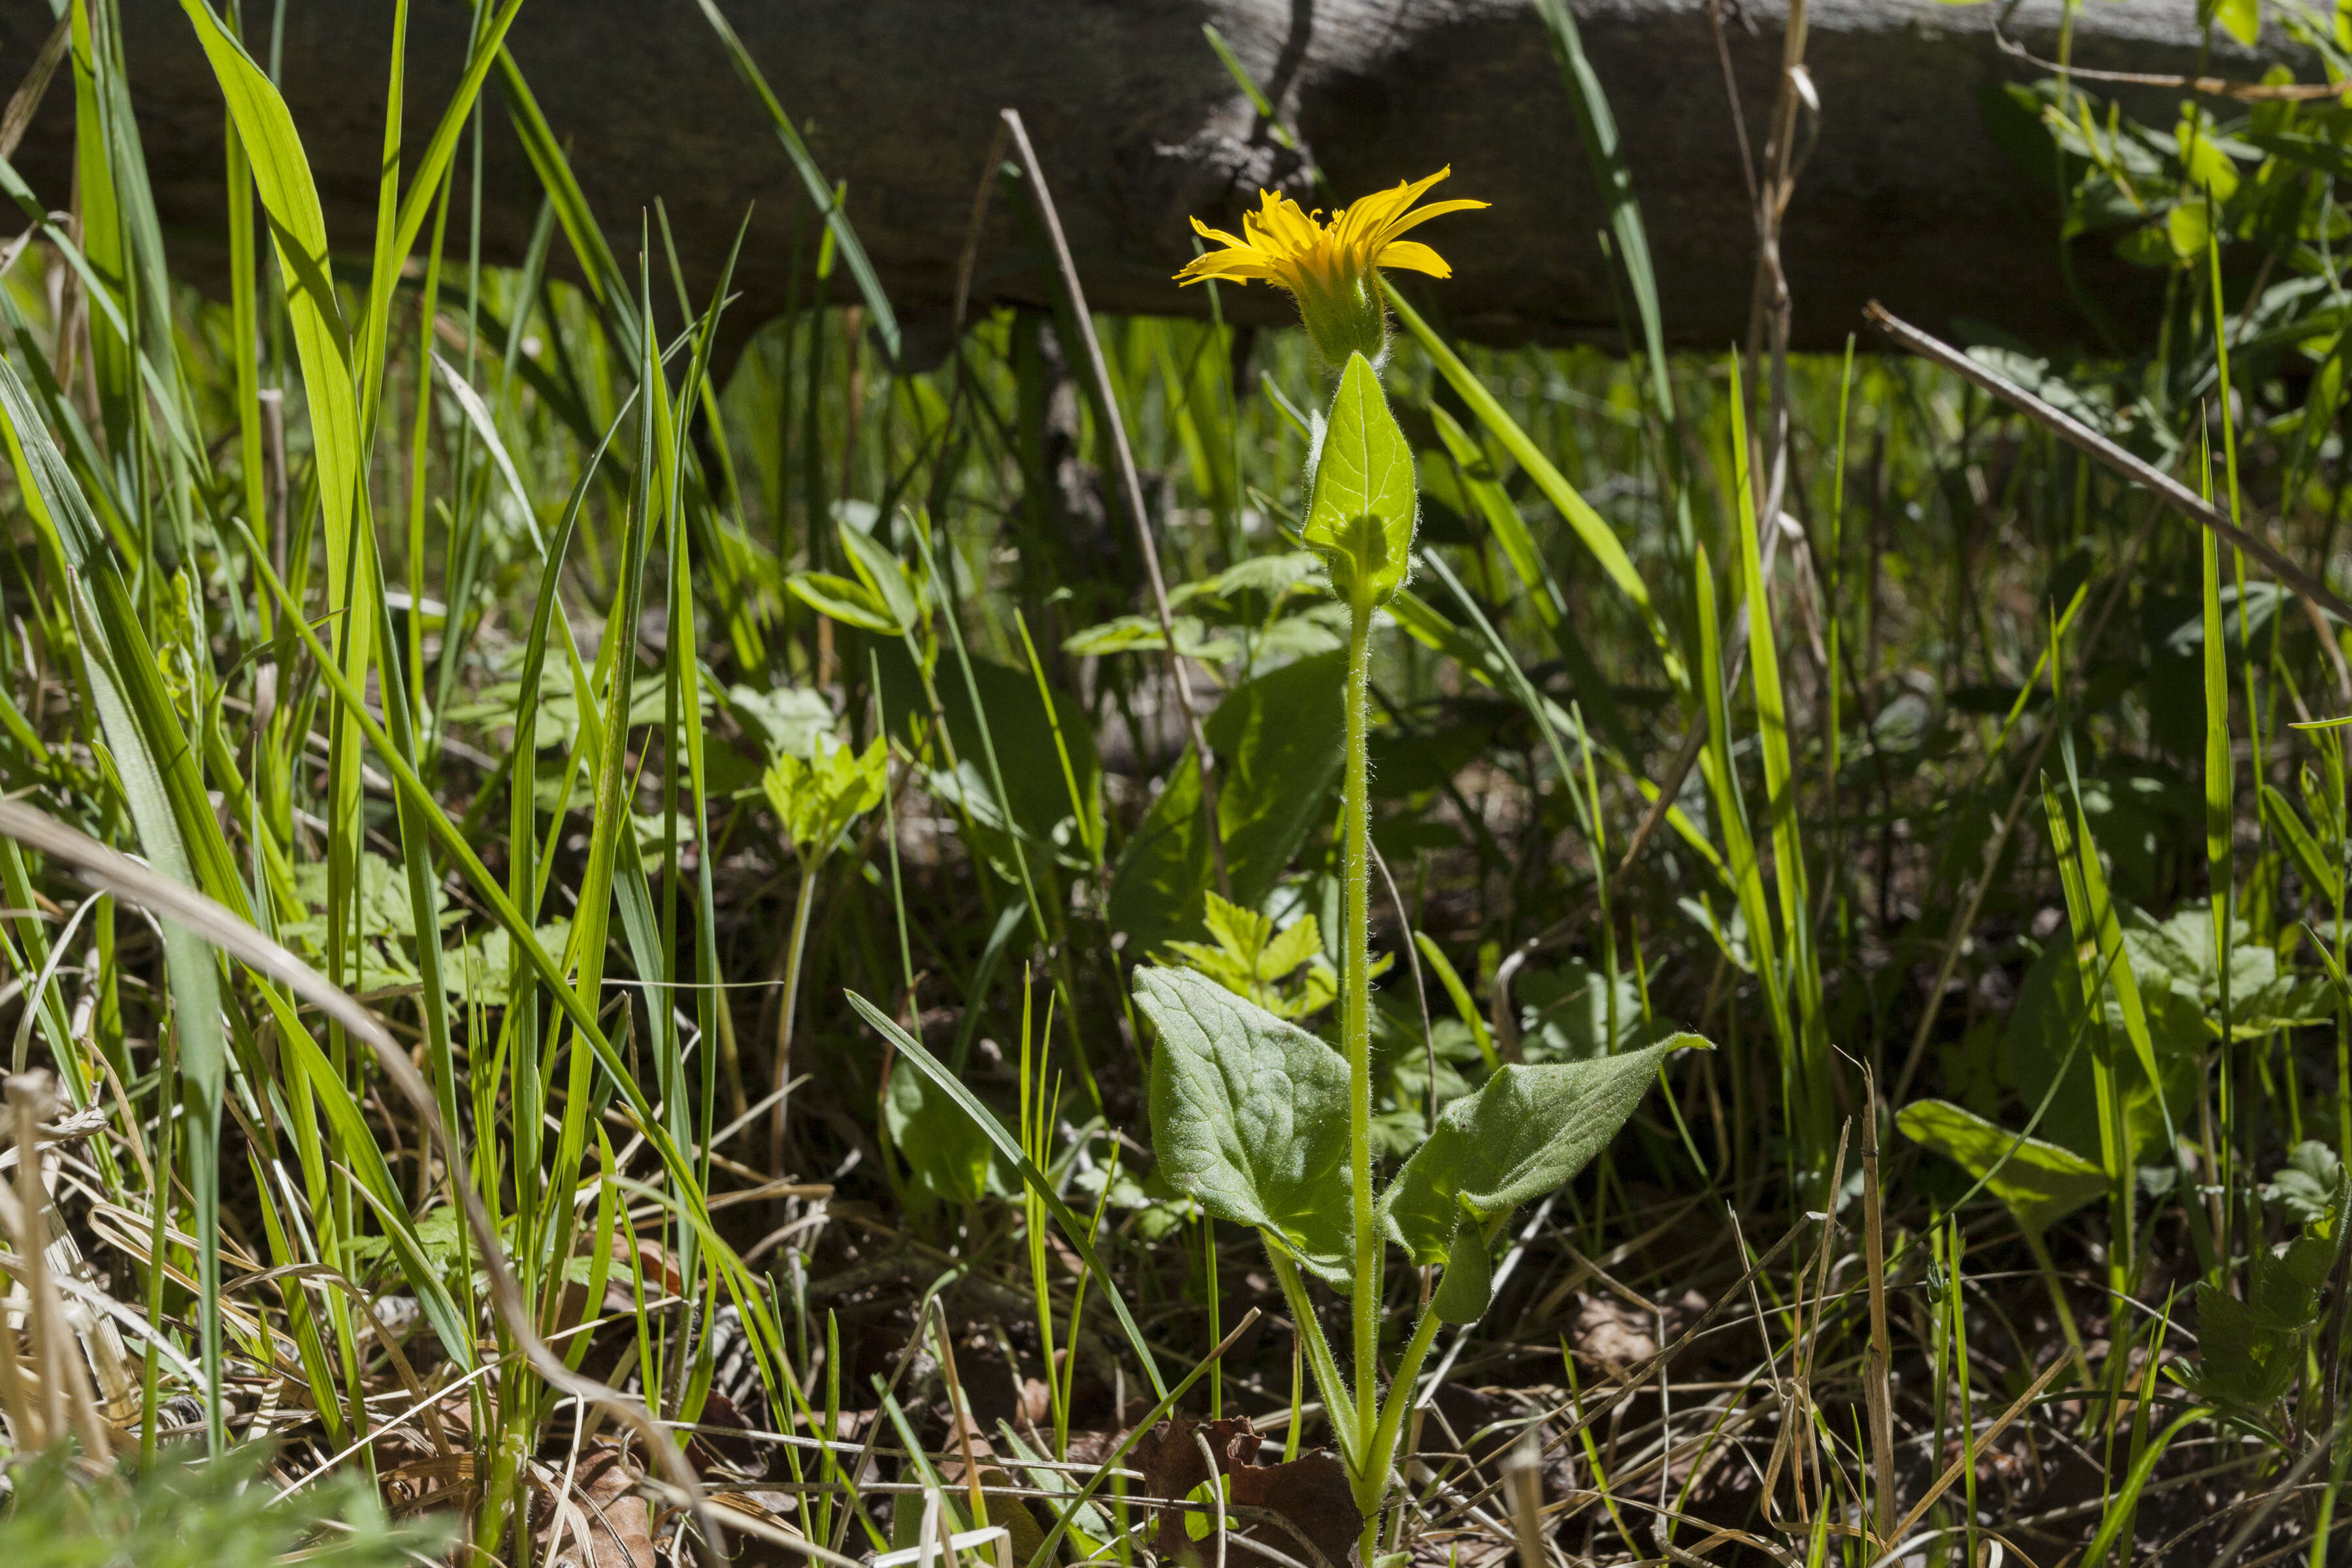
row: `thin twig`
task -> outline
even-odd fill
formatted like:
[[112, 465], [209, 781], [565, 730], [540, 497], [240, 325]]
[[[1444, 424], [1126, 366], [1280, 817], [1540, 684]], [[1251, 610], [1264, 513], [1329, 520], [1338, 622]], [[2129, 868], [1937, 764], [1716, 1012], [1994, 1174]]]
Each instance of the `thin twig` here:
[[2042, 60], [2030, 52], [2026, 47], [2002, 35], [1996, 19], [1992, 36], [2000, 50], [2041, 70], [2074, 79], [2191, 92], [2243, 102], [2291, 102], [2312, 101], [2341, 97], [2347, 89], [2343, 83], [2250, 83], [2207, 76], [2183, 76], [2095, 69]]
[[1126, 505], [1133, 521], [1164, 643], [1171, 682], [1199, 766], [1205, 826], [1216, 882], [1221, 895], [1230, 898], [1232, 890], [1220, 824], [1213, 760], [1178, 647], [1171, 606], [1119, 406], [1067, 243], [1040, 165], [1018, 110], [1008, 107], [1000, 112], [1020, 161], [1067, 296], [1075, 330], [1083, 346], [1100, 402]]
[[67, 53], [70, 34], [70, 13], [60, 15], [29, 72], [7, 103], [5, 113], [0, 113], [0, 159], [13, 156], [29, 123], [40, 106], [57, 68]]
[[1889, 1534], [1892, 1539], [1882, 1556], [1874, 1562], [1871, 1568], [1887, 1568], [1906, 1554], [1906, 1547], [1899, 1543], [1942, 1495], [1958, 1480], [1975, 1455], [1982, 1453], [2026, 1408], [2038, 1399], [2061, 1371], [2070, 1364], [2070, 1356], [2058, 1355], [2017, 1401], [1977, 1437], [1971, 1453], [1965, 1454], [1951, 1463]]
[[1955, 373], [2049, 428], [2053, 434], [2137, 485], [2155, 492], [2177, 510], [2262, 563], [2280, 580], [2347, 623], [2352, 623], [2352, 605], [2262, 537], [2239, 526], [2192, 490], [2084, 425], [1956, 349], [1897, 318], [1874, 300], [1864, 309], [1865, 319], [1902, 346]]
[[1864, 1079], [1861, 1153], [1864, 1182], [1864, 1233], [1868, 1282], [1869, 1334], [1864, 1387], [1874, 1475], [1872, 1489], [1875, 1537], [1883, 1543], [1889, 1539], [1895, 1499], [1890, 1345], [1886, 1307], [1886, 1268], [1883, 1194], [1880, 1179], [1879, 1110], [1874, 1075], [1866, 1063], [1862, 1067]]

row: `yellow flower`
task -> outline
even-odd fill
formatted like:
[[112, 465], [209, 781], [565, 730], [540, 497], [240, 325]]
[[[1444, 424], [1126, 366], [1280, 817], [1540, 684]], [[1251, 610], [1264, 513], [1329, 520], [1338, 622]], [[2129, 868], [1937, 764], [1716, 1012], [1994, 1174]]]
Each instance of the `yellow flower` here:
[[1210, 279], [1270, 282], [1293, 293], [1318, 353], [1335, 370], [1355, 351], [1377, 363], [1386, 348], [1388, 323], [1378, 275], [1381, 268], [1406, 268], [1445, 279], [1452, 273], [1446, 262], [1426, 245], [1400, 237], [1432, 216], [1490, 205], [1469, 199], [1451, 200], [1408, 211], [1423, 194], [1450, 175], [1450, 165], [1431, 175], [1369, 196], [1334, 213], [1328, 225], [1287, 197], [1262, 190], [1260, 210], [1244, 215], [1244, 237], [1212, 228], [1193, 218], [1195, 231], [1227, 248], [1202, 253], [1175, 276], [1185, 285]]

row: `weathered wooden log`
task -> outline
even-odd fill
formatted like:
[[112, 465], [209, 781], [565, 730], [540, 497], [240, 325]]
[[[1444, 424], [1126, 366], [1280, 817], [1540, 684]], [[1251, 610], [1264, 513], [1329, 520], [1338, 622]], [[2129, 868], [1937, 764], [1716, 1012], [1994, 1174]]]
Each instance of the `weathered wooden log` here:
[[[1262, 184], [1315, 201], [1297, 154], [1279, 144], [1202, 37], [1213, 23], [1297, 127], [1342, 198], [1451, 163], [1452, 191], [1496, 204], [1425, 230], [1457, 269], [1429, 294], [1454, 330], [1486, 342], [1617, 340], [1621, 317], [1597, 235], [1606, 220], [1545, 29], [1526, 0], [720, 0], [828, 176], [847, 181], [849, 212], [907, 327], [910, 358], [939, 354], [980, 169], [1002, 106], [1019, 108], [1037, 143], [1093, 305], [1108, 310], [1203, 314], [1208, 301], [1169, 276], [1192, 252], [1189, 214], [1231, 222]], [[1841, 342], [1870, 296], [1931, 327], [1972, 316], [2043, 343], [2082, 339], [2088, 328], [2062, 285], [2053, 195], [1995, 143], [1980, 105], [1988, 92], [2039, 73], [1998, 46], [1995, 6], [1919, 0], [1811, 0], [1807, 68], [1821, 107], [1783, 241], [1800, 346]], [[755, 209], [738, 278], [743, 321], [781, 309], [812, 209], [781, 145], [694, 0], [534, 0], [517, 21], [510, 47], [619, 254], [635, 256], [641, 216], [660, 196], [689, 268], [707, 281], [748, 207]], [[1714, 348], [1745, 334], [1757, 247], [1745, 176], [1707, 0], [1571, 0], [1588, 55], [1612, 103], [1645, 216], [1672, 340]], [[364, 257], [373, 230], [392, 9], [381, 0], [290, 0], [281, 73], [340, 248]], [[176, 257], [201, 271], [223, 226], [222, 101], [182, 7], [171, 0], [120, 0], [133, 99], [159, 210]], [[2136, 0], [2077, 12], [2074, 58], [2080, 67], [2254, 77], [2262, 62], [2221, 40], [2200, 62], [2193, 0]], [[541, 199], [493, 81], [486, 96], [482, 238], [492, 259], [520, 257]], [[1725, 0], [1725, 35], [1752, 146], [1760, 153], [1778, 83], [1789, 0]], [[412, 18], [406, 110], [413, 157], [459, 72], [470, 5], [428, 0]], [[976, 300], [1049, 301], [1055, 285], [1013, 202], [997, 201], [977, 262]], [[62, 71], [16, 161], [52, 205], [69, 202], [73, 98]], [[0, 2], [0, 58], [29, 65], [53, 24], [47, 4]], [[2022, 0], [2007, 24], [2009, 39], [2044, 58], [2055, 52], [2061, 0]], [[2076, 258], [2083, 287], [2111, 296], [2147, 286], [2094, 240]], [[1268, 324], [1286, 319], [1286, 300], [1256, 287], [1223, 294], [1229, 314]], [[266, 58], [268, 5], [247, 2], [255, 54]]]

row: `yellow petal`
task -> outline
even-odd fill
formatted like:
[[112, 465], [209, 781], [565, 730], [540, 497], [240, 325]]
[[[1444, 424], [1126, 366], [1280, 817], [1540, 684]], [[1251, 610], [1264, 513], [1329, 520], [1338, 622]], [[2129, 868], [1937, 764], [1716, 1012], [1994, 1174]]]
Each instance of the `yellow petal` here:
[[1358, 202], [1349, 214], [1365, 229], [1382, 226], [1406, 209], [1432, 186], [1450, 176], [1450, 165], [1419, 181], [1402, 182], [1394, 188], [1368, 196]]
[[1409, 205], [1437, 184], [1450, 177], [1451, 170], [1449, 164], [1419, 181], [1411, 183], [1405, 195], [1405, 205]]
[[1292, 200], [1267, 193], [1262, 211], [1246, 218], [1244, 226], [1253, 228], [1279, 251], [1294, 254], [1314, 248], [1323, 239], [1323, 226]]
[[1195, 231], [1202, 237], [1238, 249], [1249, 248], [1248, 242], [1227, 232], [1210, 227], [1195, 216], [1190, 219]]
[[1382, 247], [1375, 258], [1375, 265], [1383, 268], [1401, 268], [1420, 271], [1442, 279], [1451, 277], [1451, 268], [1436, 252], [1422, 243], [1410, 241], [1392, 241]]
[[1207, 253], [1196, 258], [1175, 276], [1180, 282], [1187, 284], [1214, 279], [1240, 282], [1257, 281], [1280, 282], [1280, 277], [1256, 251], [1244, 248]]
[[1378, 233], [1391, 215], [1386, 193], [1361, 199], [1335, 216], [1330, 231], [1335, 247], [1344, 249], [1360, 248]]
[[1382, 239], [1391, 240], [1428, 219], [1457, 211], [1479, 209], [1490, 206], [1488, 202], [1468, 199], [1456, 199], [1435, 204], [1402, 216], [1383, 229]]

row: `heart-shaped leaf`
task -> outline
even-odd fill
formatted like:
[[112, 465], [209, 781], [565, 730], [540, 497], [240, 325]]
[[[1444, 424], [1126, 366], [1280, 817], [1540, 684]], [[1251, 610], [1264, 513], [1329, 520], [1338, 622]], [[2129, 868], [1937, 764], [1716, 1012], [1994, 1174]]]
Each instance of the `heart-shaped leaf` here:
[[1136, 973], [1135, 998], [1159, 1032], [1151, 1064], [1150, 1110], [1155, 1148], [1164, 1176], [1217, 1218], [1255, 1226], [1302, 1265], [1340, 1289], [1351, 1283], [1347, 1064], [1328, 1044], [1196, 973], [1178, 969], [1141, 968]]
[[1301, 537], [1328, 561], [1334, 588], [1342, 599], [1376, 605], [1391, 598], [1406, 579], [1418, 508], [1411, 448], [1389, 408], [1376, 372], [1360, 353], [1351, 353], [1336, 395], [1316, 463], [1311, 500]]
[[2009, 1208], [2021, 1227], [2037, 1237], [2066, 1214], [2105, 1194], [2107, 1183], [2099, 1166], [2060, 1145], [2019, 1136], [1955, 1103], [1927, 1100], [1906, 1106], [1895, 1120], [1903, 1134], [1954, 1161], [1980, 1181]]
[[1682, 1033], [1641, 1051], [1575, 1063], [1502, 1066], [1478, 1091], [1446, 1107], [1427, 1142], [1405, 1163], [1382, 1198], [1391, 1234], [1422, 1266], [1447, 1262], [1460, 1221], [1484, 1225], [1503, 1216], [1517, 1205], [1565, 1184], [1613, 1137], [1630, 1117], [1668, 1052], [1708, 1044], [1701, 1037]]

